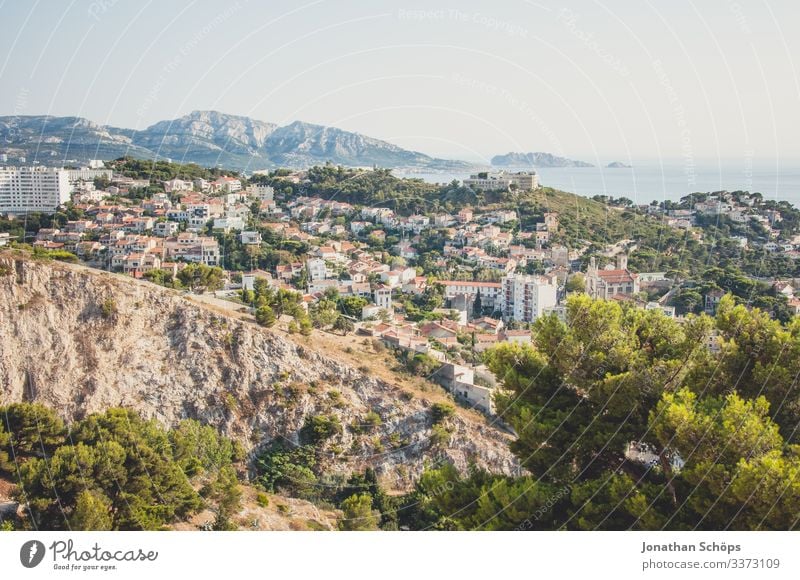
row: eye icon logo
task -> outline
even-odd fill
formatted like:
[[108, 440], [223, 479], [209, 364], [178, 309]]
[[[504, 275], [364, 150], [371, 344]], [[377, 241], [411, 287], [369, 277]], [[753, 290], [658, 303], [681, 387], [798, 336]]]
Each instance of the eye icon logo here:
[[20, 550], [20, 560], [23, 566], [27, 568], [33, 568], [39, 565], [45, 556], [45, 547], [42, 542], [35, 540], [30, 540], [23, 544]]

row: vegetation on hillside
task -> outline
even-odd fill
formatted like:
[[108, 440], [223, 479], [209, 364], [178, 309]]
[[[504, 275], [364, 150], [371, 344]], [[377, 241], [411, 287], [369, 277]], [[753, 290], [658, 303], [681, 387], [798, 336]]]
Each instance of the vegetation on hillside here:
[[[531, 475], [517, 478], [496, 477], [479, 471], [464, 479], [448, 464], [427, 471], [406, 501], [400, 523], [415, 529], [610, 529], [788, 530], [800, 527], [800, 448], [797, 427], [800, 422], [800, 398], [794, 381], [800, 370], [800, 320], [783, 325], [757, 309], [749, 310], [726, 297], [721, 303], [716, 318], [694, 317], [681, 324], [660, 314], [578, 296], [569, 299], [567, 325], [550, 315], [535, 324], [535, 346], [504, 344], [486, 354], [487, 365], [500, 377], [507, 392], [497, 400], [500, 415], [511, 424], [518, 435], [511, 448]], [[714, 354], [705, 347], [713, 330], [719, 335], [719, 354]]]
[[115, 172], [136, 179], [148, 179], [155, 183], [173, 179], [191, 180], [198, 179], [213, 180], [223, 175], [238, 176], [237, 171], [225, 170], [218, 168], [208, 168], [192, 163], [183, 164], [161, 160], [156, 161], [152, 160], [137, 159], [132, 157], [122, 157], [115, 160], [106, 162], [106, 166]]
[[240, 494], [237, 473], [243, 459], [243, 452], [237, 444], [221, 436], [212, 428], [187, 419], [171, 430], [165, 430], [153, 420], [147, 421], [131, 410], [114, 408], [65, 425], [52, 410], [39, 404], [14, 403], [0, 408], [0, 476], [18, 483], [16, 499], [23, 504], [25, 517], [12, 524], [18, 529], [77, 530], [156, 530], [183, 519], [207, 505], [216, 512], [214, 529], [230, 529], [234, 526], [229, 517], [238, 510]]

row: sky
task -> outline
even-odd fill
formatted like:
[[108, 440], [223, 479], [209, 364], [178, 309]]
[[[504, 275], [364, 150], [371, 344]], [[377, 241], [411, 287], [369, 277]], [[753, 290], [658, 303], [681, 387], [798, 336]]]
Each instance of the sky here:
[[696, 163], [723, 159], [743, 163], [800, 160], [800, 37], [791, 30], [797, 19], [793, 1], [657, 0], [548, 2], [523, 0], [412, 2], [330, 0], [258, 2], [254, 0], [174, 2], [111, 0], [0, 0], [3, 28], [0, 45], [0, 115], [76, 115], [104, 124], [138, 129], [197, 110], [211, 109], [283, 124], [299, 120], [355, 131], [432, 155], [478, 161], [511, 151], [544, 151], [597, 163], [665, 159]]

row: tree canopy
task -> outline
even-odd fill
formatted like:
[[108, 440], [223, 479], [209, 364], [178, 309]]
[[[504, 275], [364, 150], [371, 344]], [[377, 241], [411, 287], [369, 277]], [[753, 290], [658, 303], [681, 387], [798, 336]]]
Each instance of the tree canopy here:
[[736, 304], [729, 295], [721, 300], [716, 317], [693, 316], [680, 323], [656, 311], [647, 311], [577, 295], [568, 299], [567, 324], [550, 315], [534, 324], [534, 345], [503, 344], [487, 352], [486, 361], [502, 382], [505, 390], [496, 400], [500, 416], [512, 426], [517, 436], [510, 447], [530, 474], [517, 478], [497, 477], [478, 471], [463, 479], [450, 465], [429, 470], [420, 481], [401, 523], [420, 529], [797, 529], [800, 525], [800, 449], [797, 428], [800, 423], [800, 396], [795, 385], [800, 372], [800, 323], [781, 324], [763, 312]]
[[[232, 465], [242, 460], [243, 454], [238, 445], [218, 435], [214, 429], [187, 419], [172, 431], [165, 430], [152, 420], [145, 420], [132, 410], [113, 408], [103, 413], [90, 415], [67, 426], [49, 409], [39, 404], [16, 403], [0, 408], [0, 474], [18, 483], [17, 494], [28, 515], [21, 525], [37, 529], [107, 530], [155, 530], [186, 517], [208, 504], [229, 515], [238, 501], [238, 485]], [[208, 488], [198, 493], [193, 485], [194, 481], [205, 481]]]

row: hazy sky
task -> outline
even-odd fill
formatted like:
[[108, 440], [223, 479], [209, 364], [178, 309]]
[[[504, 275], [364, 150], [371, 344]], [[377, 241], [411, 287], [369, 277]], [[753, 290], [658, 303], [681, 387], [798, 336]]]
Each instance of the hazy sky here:
[[213, 109], [283, 124], [297, 119], [356, 131], [434, 155], [478, 160], [509, 151], [546, 151], [596, 162], [650, 158], [755, 160], [800, 158], [800, 39], [796, 33], [797, 11], [795, 1], [649, 0], [556, 3], [509, 0], [442, 2], [337, 1], [257, 2], [82, 0], [0, 1], [3, 33], [0, 37], [0, 115], [48, 114], [84, 116], [101, 123], [138, 128], [197, 109]]

